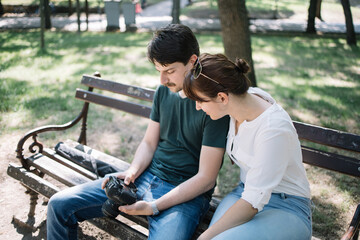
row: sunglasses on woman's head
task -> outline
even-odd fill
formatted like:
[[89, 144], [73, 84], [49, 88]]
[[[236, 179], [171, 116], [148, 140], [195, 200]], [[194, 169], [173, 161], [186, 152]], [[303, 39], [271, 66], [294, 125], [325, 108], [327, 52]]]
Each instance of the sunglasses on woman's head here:
[[225, 88], [222, 84], [215, 80], [202, 73], [202, 66], [198, 58], [195, 63], [195, 65], [193, 69], [191, 77], [191, 81], [193, 81], [193, 80], [198, 78], [201, 75], [206, 78]]

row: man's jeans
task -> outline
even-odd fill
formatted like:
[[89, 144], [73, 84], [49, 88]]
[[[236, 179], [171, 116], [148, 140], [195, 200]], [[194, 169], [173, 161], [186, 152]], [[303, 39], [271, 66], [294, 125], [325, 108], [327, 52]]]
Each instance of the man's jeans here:
[[[107, 199], [105, 192], [101, 187], [102, 179], [87, 183], [63, 190], [52, 196], [48, 204], [47, 219], [47, 240], [73, 239], [77, 239], [77, 227], [79, 222], [92, 218], [104, 217], [101, 208], [103, 204]], [[209, 207], [209, 199], [202, 195], [193, 200], [180, 204], [160, 212], [158, 216], [149, 216], [149, 239], [190, 239], [194, 232], [201, 218]], [[149, 202], [159, 198], [176, 187], [160, 179], [146, 170], [135, 182], [138, 189], [137, 193], [138, 198]]]

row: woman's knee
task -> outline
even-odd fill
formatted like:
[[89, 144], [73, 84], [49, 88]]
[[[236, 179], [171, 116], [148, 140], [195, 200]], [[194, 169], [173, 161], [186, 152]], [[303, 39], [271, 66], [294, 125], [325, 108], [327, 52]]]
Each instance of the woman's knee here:
[[230, 193], [222, 200], [217, 208], [211, 221], [210, 226], [212, 225], [222, 217], [226, 211], [240, 199], [238, 196]]

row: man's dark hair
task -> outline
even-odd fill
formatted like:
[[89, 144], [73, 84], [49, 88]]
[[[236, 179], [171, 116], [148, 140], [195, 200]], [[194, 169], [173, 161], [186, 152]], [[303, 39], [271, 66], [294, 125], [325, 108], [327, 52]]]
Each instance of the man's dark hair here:
[[162, 28], [155, 32], [153, 37], [148, 46], [148, 59], [153, 63], [157, 62], [163, 65], [170, 64], [176, 62], [182, 62], [185, 66], [193, 54], [199, 56], [199, 45], [196, 38], [194, 34], [189, 27], [179, 24], [171, 24], [167, 26]]

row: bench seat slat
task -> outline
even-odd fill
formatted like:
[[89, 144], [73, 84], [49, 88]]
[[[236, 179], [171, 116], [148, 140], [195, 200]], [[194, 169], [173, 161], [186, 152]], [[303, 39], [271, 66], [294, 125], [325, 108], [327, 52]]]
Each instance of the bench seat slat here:
[[87, 221], [107, 232], [113, 236], [119, 239], [134, 240], [144, 240], [148, 237], [141, 232], [116, 219], [112, 219], [103, 217], [105, 218], [95, 218], [87, 220]]
[[144, 88], [136, 86], [124, 84], [112, 81], [106, 80], [96, 77], [88, 75], [83, 75], [81, 83], [87, 86], [120, 94], [151, 102], [152, 102], [155, 91], [151, 89]]
[[24, 168], [16, 165], [17, 164], [10, 163], [7, 170], [7, 174], [15, 179], [19, 180], [20, 182], [34, 191], [48, 198], [49, 198], [53, 195], [60, 190], [58, 187], [52, 184], [35, 174], [28, 171]]
[[303, 162], [316, 166], [335, 171], [347, 174], [356, 177], [360, 177], [360, 160], [354, 158], [343, 156], [337, 154], [321, 151], [308, 147], [302, 146]]
[[68, 186], [72, 186], [81, 184], [92, 180], [75, 171], [65, 166], [42, 154], [38, 153], [26, 159], [27, 164], [35, 167], [41, 171], [59, 181], [64, 184]]
[[76, 98], [87, 102], [94, 103], [105, 106], [121, 110], [130, 113], [147, 118], [149, 118], [151, 110], [151, 107], [135, 103], [132, 103], [118, 99], [106, 96], [88, 91], [80, 89], [77, 89], [76, 94]]

